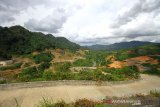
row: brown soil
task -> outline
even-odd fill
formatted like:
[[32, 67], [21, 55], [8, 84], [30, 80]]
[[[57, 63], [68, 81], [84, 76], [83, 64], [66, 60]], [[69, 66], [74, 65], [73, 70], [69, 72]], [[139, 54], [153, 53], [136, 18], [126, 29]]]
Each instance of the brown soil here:
[[0, 77], [2, 77], [10, 75], [17, 74], [21, 72], [21, 69], [16, 69], [12, 70], [0, 71]]
[[85, 59], [83, 57], [79, 55], [80, 56], [76, 55], [72, 54], [73, 53], [66, 52], [62, 52], [62, 51], [58, 49], [59, 50], [56, 50], [52, 51], [53, 56], [54, 54], [54, 60], [53, 58], [52, 62], [73, 62], [78, 59]]
[[137, 65], [137, 66], [144, 63], [158, 64], [158, 60], [156, 59], [154, 59], [148, 56], [140, 56], [138, 57], [130, 58], [123, 61], [113, 61], [113, 63], [109, 64], [109, 68], [123, 68], [124, 66], [128, 66]]
[[121, 61], [114, 61], [113, 63], [109, 64], [109, 68], [122, 68], [127, 64], [125, 62]]

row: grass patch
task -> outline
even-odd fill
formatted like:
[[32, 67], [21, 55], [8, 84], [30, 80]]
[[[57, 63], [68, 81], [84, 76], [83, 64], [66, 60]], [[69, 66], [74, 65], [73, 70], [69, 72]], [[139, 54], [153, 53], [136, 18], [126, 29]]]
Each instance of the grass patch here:
[[[139, 73], [135, 67], [125, 67], [127, 68], [117, 69], [104, 69], [90, 70], [84, 70], [77, 72], [79, 73], [74, 73], [70, 71], [64, 72], [66, 71], [61, 72], [63, 71], [54, 71], [56, 72], [49, 71], [45, 71], [43, 74], [43, 78], [46, 80], [85, 80], [102, 81], [122, 81], [130, 79], [138, 79], [140, 77], [139, 74]], [[105, 71], [104, 72], [111, 72], [106, 74], [102, 73], [103, 71], [103, 70], [107, 70]]]
[[160, 97], [160, 91], [156, 90], [151, 90], [150, 93], [150, 95], [156, 97]]

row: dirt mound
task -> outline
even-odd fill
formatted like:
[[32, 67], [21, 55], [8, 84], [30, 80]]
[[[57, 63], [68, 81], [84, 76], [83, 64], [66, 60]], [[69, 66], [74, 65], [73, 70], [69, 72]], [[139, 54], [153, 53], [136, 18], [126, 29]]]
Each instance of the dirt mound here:
[[158, 63], [157, 59], [154, 59], [148, 56], [138, 56], [140, 57], [131, 58], [124, 61], [128, 62], [133, 61], [139, 63], [140, 64], [145, 63], [158, 64]]
[[109, 68], [122, 68], [127, 65], [126, 64], [126, 63], [122, 61], [115, 61], [111, 64], [109, 64]]
[[142, 61], [146, 62], [147, 61], [153, 60], [154, 59], [148, 56], [138, 56], [140, 57], [131, 58], [126, 60], [130, 60], [141, 61], [142, 63]]

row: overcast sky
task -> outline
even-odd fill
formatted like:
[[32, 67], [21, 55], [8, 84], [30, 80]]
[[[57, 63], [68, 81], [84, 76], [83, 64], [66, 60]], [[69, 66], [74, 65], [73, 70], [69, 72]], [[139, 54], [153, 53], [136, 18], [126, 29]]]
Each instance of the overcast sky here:
[[28, 29], [32, 31], [40, 31], [46, 33], [50, 33], [56, 36], [63, 36], [74, 42], [75, 42], [81, 45], [104, 44], [109, 44], [117, 42], [137, 40], [142, 41], [160, 42], [160, 0], [0, 0], [0, 26], [6, 26], [21, 25]]

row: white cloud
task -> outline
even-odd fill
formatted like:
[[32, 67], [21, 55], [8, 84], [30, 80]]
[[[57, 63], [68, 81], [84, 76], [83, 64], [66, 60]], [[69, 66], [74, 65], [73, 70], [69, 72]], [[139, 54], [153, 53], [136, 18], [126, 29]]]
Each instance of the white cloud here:
[[57, 36], [62, 36], [66, 37], [75, 42], [79, 43], [83, 45], [88, 44], [107, 44], [124, 41], [139, 40], [160, 42], [160, 36], [159, 38], [160, 33], [159, 29], [160, 29], [160, 0], [135, 0], [131, 1], [125, 0], [40, 0], [26, 0], [23, 2], [20, 0], [0, 0], [0, 25], [5, 26], [9, 26], [19, 24], [26, 27], [31, 30], [52, 33]]

